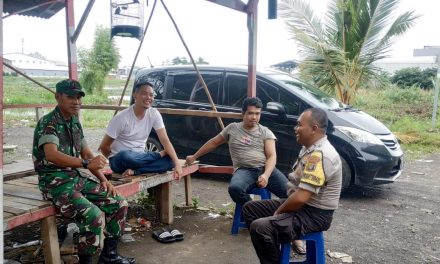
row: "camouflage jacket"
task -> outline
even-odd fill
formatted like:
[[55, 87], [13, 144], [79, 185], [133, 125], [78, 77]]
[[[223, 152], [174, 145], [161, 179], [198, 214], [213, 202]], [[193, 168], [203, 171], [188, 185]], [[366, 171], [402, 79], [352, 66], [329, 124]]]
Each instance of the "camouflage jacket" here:
[[77, 169], [56, 166], [56, 165], [46, 160], [46, 159], [43, 147], [45, 143], [51, 143], [55, 144], [60, 152], [73, 157], [79, 157], [82, 149], [87, 146], [83, 133], [82, 127], [77, 117], [73, 116], [70, 120], [65, 120], [62, 115], [58, 107], [56, 107], [53, 111], [41, 118], [37, 124], [35, 129], [33, 143], [33, 159], [35, 171], [39, 174], [40, 190], [42, 186], [42, 181], [53, 181], [51, 175], [55, 174], [59, 175], [60, 172], [64, 172], [70, 178], [79, 175]]

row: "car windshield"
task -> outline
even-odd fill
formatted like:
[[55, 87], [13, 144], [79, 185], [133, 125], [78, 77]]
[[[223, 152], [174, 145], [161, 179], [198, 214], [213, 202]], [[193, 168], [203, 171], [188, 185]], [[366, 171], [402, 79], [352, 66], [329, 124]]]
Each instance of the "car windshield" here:
[[278, 81], [283, 83], [287, 85], [287, 87], [293, 91], [301, 96], [308, 101], [316, 105], [316, 107], [325, 108], [325, 109], [334, 110], [343, 108], [347, 107], [345, 105], [337, 101], [335, 98], [331, 97], [322, 91], [314, 87], [305, 84], [300, 82], [296, 79], [286, 74], [269, 74], [269, 76]]

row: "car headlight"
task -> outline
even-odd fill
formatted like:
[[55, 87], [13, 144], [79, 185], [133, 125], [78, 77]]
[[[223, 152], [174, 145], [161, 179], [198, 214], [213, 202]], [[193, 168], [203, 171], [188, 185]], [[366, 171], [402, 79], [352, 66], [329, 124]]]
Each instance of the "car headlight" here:
[[371, 133], [366, 131], [355, 128], [342, 126], [335, 126], [335, 129], [337, 129], [352, 139], [359, 142], [373, 144], [383, 145], [383, 143], [378, 137]]

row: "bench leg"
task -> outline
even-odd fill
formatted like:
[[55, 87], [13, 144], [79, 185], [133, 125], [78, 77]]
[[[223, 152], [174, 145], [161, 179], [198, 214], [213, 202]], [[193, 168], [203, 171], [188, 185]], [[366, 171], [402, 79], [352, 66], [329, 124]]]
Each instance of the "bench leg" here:
[[57, 229], [56, 224], [55, 216], [50, 216], [45, 218], [41, 222], [41, 230], [43, 245], [43, 251], [44, 255], [45, 263], [50, 264], [57, 264], [61, 263], [60, 252], [58, 241]]
[[159, 218], [162, 223], [168, 224], [172, 224], [173, 222], [173, 207], [171, 195], [172, 191], [172, 184], [171, 182], [161, 183], [160, 185], [155, 187], [155, 191], [156, 209], [157, 209]]
[[185, 188], [185, 192], [186, 206], [188, 206], [192, 205], [192, 190], [191, 179], [191, 175], [189, 174], [185, 177], [184, 178]]

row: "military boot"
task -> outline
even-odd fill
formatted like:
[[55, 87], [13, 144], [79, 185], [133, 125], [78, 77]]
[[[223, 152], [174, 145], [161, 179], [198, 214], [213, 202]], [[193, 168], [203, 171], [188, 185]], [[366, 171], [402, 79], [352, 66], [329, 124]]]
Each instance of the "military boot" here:
[[135, 259], [121, 256], [117, 253], [117, 248], [118, 240], [117, 238], [113, 238], [109, 239], [107, 237], [104, 241], [104, 246], [98, 261], [98, 264], [135, 264]]
[[92, 256], [90, 255], [81, 255], [77, 256], [79, 257], [79, 264], [92, 264]]

